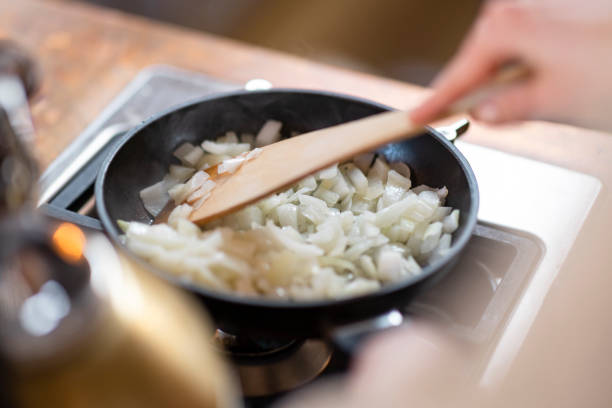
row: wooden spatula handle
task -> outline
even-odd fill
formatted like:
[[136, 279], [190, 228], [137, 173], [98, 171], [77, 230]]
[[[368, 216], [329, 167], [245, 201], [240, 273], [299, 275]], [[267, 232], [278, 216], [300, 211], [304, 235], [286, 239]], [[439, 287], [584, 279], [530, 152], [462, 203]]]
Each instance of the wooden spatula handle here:
[[417, 135], [423, 132], [423, 127], [412, 123], [407, 113], [402, 111], [391, 111], [328, 128], [311, 132], [304, 138], [286, 139], [266, 148], [281, 152], [284, 148], [299, 149], [302, 160], [306, 165], [311, 157], [316, 161], [307, 166], [309, 174], [316, 170], [315, 166], [319, 165], [323, 161], [327, 161], [331, 164], [349, 159], [357, 154], [371, 150], [384, 144]]

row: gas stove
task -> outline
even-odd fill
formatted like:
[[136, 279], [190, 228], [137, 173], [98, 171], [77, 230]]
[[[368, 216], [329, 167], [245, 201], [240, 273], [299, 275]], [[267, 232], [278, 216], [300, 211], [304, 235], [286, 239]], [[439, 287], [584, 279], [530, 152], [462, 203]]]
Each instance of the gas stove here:
[[[469, 245], [454, 270], [433, 288], [419, 296], [403, 313], [434, 319], [462, 338], [479, 344], [484, 352], [473, 371], [484, 385], [494, 383], [503, 377], [521, 346], [542, 303], [577, 235], [601, 187], [601, 183], [594, 177], [457, 140], [456, 145], [468, 159], [477, 177], [481, 194], [479, 221]], [[209, 94], [241, 89], [241, 85], [166, 66], [155, 66], [143, 70], [82, 134], [51, 164], [41, 179], [40, 209], [51, 217], [73, 222], [92, 230], [102, 230], [94, 206], [93, 185], [102, 161], [125, 132], [148, 117], [177, 104]], [[243, 339], [218, 331], [214, 340], [220, 351], [229, 355], [239, 374], [244, 395], [251, 398], [251, 405], [264, 405], [269, 397], [290, 391], [329, 373], [343, 372], [346, 368], [330, 345], [321, 339], [303, 339], [279, 342], [268, 339]], [[259, 87], [267, 81], [254, 80], [248, 86]], [[469, 307], [465, 307], [466, 299], [470, 299]]]

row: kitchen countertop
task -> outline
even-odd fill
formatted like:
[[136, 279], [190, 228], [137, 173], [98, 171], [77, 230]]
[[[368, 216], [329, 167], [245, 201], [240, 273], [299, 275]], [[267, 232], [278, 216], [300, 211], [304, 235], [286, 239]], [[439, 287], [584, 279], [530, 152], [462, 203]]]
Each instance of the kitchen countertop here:
[[[275, 86], [326, 89], [365, 97], [399, 108], [411, 108], [427, 94], [427, 90], [414, 85], [325, 65], [203, 33], [163, 24], [130, 15], [79, 3], [32, 0], [2, 0], [0, 4], [0, 36], [15, 39], [33, 53], [42, 65], [44, 85], [32, 102], [33, 117], [37, 130], [36, 155], [43, 169], [87, 126], [122, 88], [143, 68], [152, 64], [167, 64], [240, 83], [253, 78], [266, 78]], [[542, 380], [543, 370], [556, 373], [547, 383], [556, 385], [561, 392], [584, 392], [595, 406], [609, 392], [612, 366], [600, 357], [612, 345], [612, 298], [607, 294], [612, 286], [612, 192], [612, 135], [572, 127], [540, 122], [528, 122], [515, 125], [493, 128], [474, 123], [464, 140], [564, 167], [594, 176], [604, 185], [572, 250], [551, 290], [510, 375], [516, 387]], [[595, 378], [607, 378], [609, 381], [591, 381]], [[574, 370], [559, 370], [563, 367], [574, 367]], [[581, 379], [573, 378], [579, 369]], [[533, 365], [535, 355], [539, 364]]]

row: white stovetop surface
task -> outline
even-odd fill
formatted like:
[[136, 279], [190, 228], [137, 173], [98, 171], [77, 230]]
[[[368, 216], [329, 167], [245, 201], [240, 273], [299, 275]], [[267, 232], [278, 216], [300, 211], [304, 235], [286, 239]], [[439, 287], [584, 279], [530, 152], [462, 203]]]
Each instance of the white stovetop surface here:
[[542, 241], [544, 251], [539, 263], [512, 313], [481, 379], [482, 385], [493, 385], [503, 378], [521, 346], [582, 226], [602, 186], [599, 180], [591, 176], [495, 150], [458, 141], [456, 145], [469, 161], [476, 175], [481, 196], [478, 220], [532, 233]]

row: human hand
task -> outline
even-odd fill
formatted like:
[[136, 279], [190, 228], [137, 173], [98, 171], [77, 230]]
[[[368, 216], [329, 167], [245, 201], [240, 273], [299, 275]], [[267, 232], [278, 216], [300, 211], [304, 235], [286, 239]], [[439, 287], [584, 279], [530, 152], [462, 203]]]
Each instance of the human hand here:
[[440, 331], [431, 326], [420, 323], [413, 323], [408, 326], [390, 330], [368, 340], [359, 353], [347, 378], [324, 382], [293, 395], [277, 408], [287, 407], [298, 408], [313, 407], [328, 408], [395, 407], [413, 406], [423, 408], [432, 407], [475, 408], [492, 406], [489, 392], [478, 388], [471, 370], [472, 350], [446, 336]]
[[487, 5], [457, 54], [448, 66], [435, 82], [433, 95], [411, 113], [412, 120], [418, 123], [428, 123], [455, 101], [472, 91], [492, 77], [500, 66], [509, 61], [519, 60], [530, 68], [531, 74], [528, 80], [507, 86], [485, 99], [472, 112], [476, 118], [486, 122], [496, 123], [526, 119], [538, 119], [551, 120], [612, 131], [612, 115], [610, 109], [612, 102], [612, 3], [605, 0], [593, 0], [579, 3], [575, 0], [543, 0], [538, 2], [522, 2], [496, 1]]

